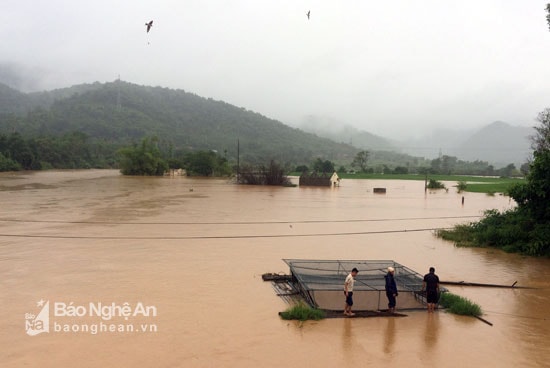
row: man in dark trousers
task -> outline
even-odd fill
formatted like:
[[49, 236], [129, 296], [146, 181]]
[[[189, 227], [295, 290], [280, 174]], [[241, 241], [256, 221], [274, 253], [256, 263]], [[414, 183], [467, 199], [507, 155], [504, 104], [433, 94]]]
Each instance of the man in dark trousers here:
[[435, 273], [435, 268], [430, 266], [429, 273], [424, 276], [422, 290], [426, 292], [426, 297], [428, 312], [434, 312], [437, 303], [439, 298], [439, 277]]
[[395, 312], [396, 302], [396, 298], [398, 294], [396, 283], [394, 279], [394, 275], [395, 271], [393, 267], [388, 267], [387, 272], [385, 276], [385, 287], [386, 293], [388, 300], [388, 312], [393, 314]]
[[356, 315], [352, 312], [353, 300], [353, 289], [355, 278], [358, 273], [358, 268], [353, 268], [350, 274], [346, 277], [344, 285], [344, 293], [346, 298], [345, 301], [345, 306], [343, 314], [349, 317]]

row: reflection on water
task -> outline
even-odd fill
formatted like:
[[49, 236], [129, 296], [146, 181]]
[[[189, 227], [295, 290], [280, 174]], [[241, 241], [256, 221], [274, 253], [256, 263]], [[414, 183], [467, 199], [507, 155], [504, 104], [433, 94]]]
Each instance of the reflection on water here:
[[391, 355], [393, 355], [392, 354], [394, 350], [394, 345], [396, 338], [396, 325], [395, 318], [387, 318], [386, 327], [384, 335], [384, 353]]
[[353, 340], [354, 337], [352, 333], [353, 322], [352, 320], [348, 318], [344, 318], [342, 322], [343, 327], [342, 342], [342, 349], [344, 353], [344, 354], [348, 354], [352, 351], [352, 347], [354, 343]]
[[[547, 259], [535, 259], [484, 249], [461, 249], [433, 236], [430, 230], [476, 219], [487, 209], [507, 209], [513, 205], [507, 197], [464, 193], [447, 192], [424, 193], [423, 182], [343, 180], [340, 188], [273, 188], [233, 185], [221, 179], [160, 178], [122, 177], [115, 171], [93, 170], [0, 174], [0, 306], [0, 359], [3, 367], [37, 366], [66, 368], [84, 360], [89, 367], [183, 366], [188, 367], [238, 366], [246, 367], [386, 365], [460, 367], [467, 365], [510, 367], [537, 367], [549, 361], [550, 324], [547, 315], [550, 298], [550, 266]], [[277, 313], [287, 307], [261, 278], [264, 272], [288, 272], [281, 258], [340, 259], [392, 259], [422, 273], [433, 265], [442, 280], [528, 285], [540, 288], [535, 290], [486, 289], [454, 287], [450, 290], [479, 303], [494, 326], [490, 327], [474, 319], [438, 312], [431, 316], [423, 310], [402, 318], [337, 319], [299, 324], [279, 320]], [[31, 337], [24, 333], [24, 313], [37, 312], [36, 303], [42, 299], [67, 303], [144, 303], [157, 306], [158, 333], [50, 333]], [[372, 194], [372, 187], [387, 187], [387, 195]]]
[[440, 325], [439, 316], [439, 312], [436, 311], [435, 313], [427, 313], [426, 321], [426, 325], [424, 337], [426, 352], [429, 353], [434, 350], [437, 344]]

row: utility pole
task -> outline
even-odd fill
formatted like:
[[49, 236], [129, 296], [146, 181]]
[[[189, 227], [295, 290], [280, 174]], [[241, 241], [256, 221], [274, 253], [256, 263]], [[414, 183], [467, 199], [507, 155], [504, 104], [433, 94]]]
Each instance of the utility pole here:
[[237, 183], [239, 183], [239, 182], [240, 176], [239, 178], [240, 170], [240, 146], [239, 139], [237, 139]]
[[120, 95], [121, 97], [120, 88], [120, 74], [118, 75], [117, 84], [117, 89], [118, 87], [117, 96], [117, 103], [116, 108], [119, 113], [121, 110], [121, 106]]
[[425, 192], [427, 191], [427, 187], [428, 175], [428, 171], [426, 168], [425, 175]]

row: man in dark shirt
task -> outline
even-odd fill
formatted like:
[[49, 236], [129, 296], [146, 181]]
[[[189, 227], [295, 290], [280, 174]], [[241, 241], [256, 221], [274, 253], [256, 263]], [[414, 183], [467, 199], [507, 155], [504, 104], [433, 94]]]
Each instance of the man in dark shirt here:
[[393, 267], [388, 267], [388, 271], [385, 276], [385, 287], [386, 293], [388, 300], [388, 312], [393, 314], [395, 312], [396, 302], [396, 297], [398, 296], [398, 292], [394, 276], [395, 271]]
[[430, 266], [429, 273], [424, 276], [422, 290], [426, 292], [426, 297], [428, 312], [435, 312], [435, 307], [438, 301], [439, 297], [439, 277], [435, 273], [435, 268]]

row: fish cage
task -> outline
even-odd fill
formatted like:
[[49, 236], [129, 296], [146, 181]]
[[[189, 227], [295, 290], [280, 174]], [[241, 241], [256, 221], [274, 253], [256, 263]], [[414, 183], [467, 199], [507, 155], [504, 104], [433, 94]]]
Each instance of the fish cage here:
[[423, 280], [422, 275], [407, 267], [392, 260], [319, 260], [283, 259], [290, 269], [293, 284], [307, 303], [314, 307], [326, 310], [341, 310], [345, 304], [344, 289], [344, 280], [354, 267], [359, 271], [355, 279], [353, 290], [354, 310], [384, 310], [388, 308], [388, 302], [385, 290], [385, 276], [390, 265], [395, 269], [394, 277], [398, 289], [397, 308], [401, 310], [422, 308], [426, 303], [425, 294], [421, 292]]

